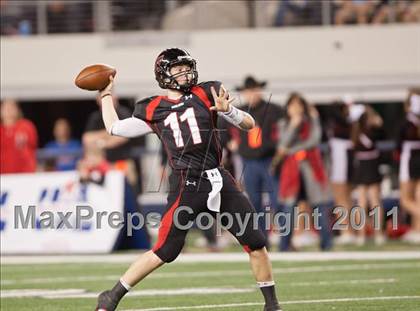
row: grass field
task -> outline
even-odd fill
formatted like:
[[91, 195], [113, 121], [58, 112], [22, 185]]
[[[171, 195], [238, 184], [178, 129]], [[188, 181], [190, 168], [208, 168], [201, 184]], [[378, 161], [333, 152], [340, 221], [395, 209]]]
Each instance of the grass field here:
[[[281, 261], [274, 261], [273, 265], [279, 294], [284, 310], [288, 311], [363, 310], [397, 310], [420, 311], [420, 260], [345, 260], [343, 261], [309, 261], [305, 262]], [[122, 302], [118, 310], [234, 310], [263, 310], [262, 298], [250, 272], [248, 262], [194, 262], [176, 262], [166, 266], [157, 271], [138, 286]], [[60, 263], [56, 264], [11, 265], [7, 264], [1, 265], [1, 310], [31, 311], [94, 310], [96, 293], [112, 286], [127, 266], [127, 263]]]

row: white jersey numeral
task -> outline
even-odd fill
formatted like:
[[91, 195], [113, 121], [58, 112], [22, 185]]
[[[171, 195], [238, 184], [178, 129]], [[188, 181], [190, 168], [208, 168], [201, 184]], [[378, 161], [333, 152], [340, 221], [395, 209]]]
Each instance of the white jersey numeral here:
[[189, 127], [192, 135], [192, 139], [194, 144], [198, 144], [202, 142], [201, 136], [200, 134], [200, 130], [198, 126], [197, 121], [195, 117], [194, 109], [190, 106], [180, 117], [180, 121], [182, 122], [187, 121]]
[[[194, 144], [198, 144], [202, 142], [199, 128], [195, 116], [194, 110], [191, 106], [190, 108], [186, 109], [184, 113], [179, 116], [179, 120], [182, 122], [187, 121], [189, 127], [191, 132], [192, 138]], [[172, 131], [176, 146], [179, 148], [184, 146], [184, 142], [182, 136], [178, 120], [178, 112], [171, 112], [168, 116], [164, 121], [164, 125], [167, 126], [169, 125]]]
[[182, 147], [184, 146], [184, 142], [182, 136], [178, 120], [177, 112], [173, 112], [168, 115], [168, 116], [164, 121], [164, 125], [167, 126], [169, 125], [173, 133], [174, 138], [176, 146], [178, 147]]

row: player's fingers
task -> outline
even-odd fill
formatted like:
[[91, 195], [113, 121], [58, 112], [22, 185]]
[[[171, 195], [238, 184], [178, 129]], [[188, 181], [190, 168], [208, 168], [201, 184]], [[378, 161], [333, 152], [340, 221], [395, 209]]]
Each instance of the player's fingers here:
[[223, 88], [223, 86], [221, 86], [220, 89], [221, 93], [221, 97], [224, 99], [226, 99], [226, 92], [227, 94], [226, 89]]
[[209, 109], [212, 111], [217, 110], [217, 107], [215, 106], [211, 106]]
[[223, 97], [222, 98], [224, 97], [224, 92], [225, 94], [224, 90], [225, 91], [223, 87], [221, 86], [219, 89], [219, 97]]
[[211, 92], [214, 99], [215, 101], [218, 97], [218, 96], [213, 86], [211, 88]]
[[224, 94], [223, 98], [226, 99], [230, 96], [229, 95], [228, 91], [224, 88], [223, 87], [224, 93]]
[[231, 104], [237, 99], [235, 97], [231, 97], [228, 101], [229, 104]]

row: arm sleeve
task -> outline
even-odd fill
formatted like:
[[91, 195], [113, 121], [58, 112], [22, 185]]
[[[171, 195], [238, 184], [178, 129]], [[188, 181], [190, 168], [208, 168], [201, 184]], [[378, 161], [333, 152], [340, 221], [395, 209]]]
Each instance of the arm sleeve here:
[[132, 117], [114, 122], [111, 127], [110, 134], [112, 135], [130, 138], [141, 136], [152, 132], [152, 130], [148, 124], [142, 120], [135, 117]]
[[322, 132], [321, 131], [321, 126], [319, 120], [319, 118], [311, 118], [311, 128], [309, 136], [307, 139], [294, 145], [290, 148], [288, 153], [292, 154], [301, 150], [307, 150], [311, 149], [315, 147], [320, 144]]
[[281, 120], [278, 124], [278, 128], [280, 129], [280, 139], [278, 145], [278, 147], [288, 148], [296, 136], [297, 134], [298, 128], [294, 128], [289, 126], [285, 120]]

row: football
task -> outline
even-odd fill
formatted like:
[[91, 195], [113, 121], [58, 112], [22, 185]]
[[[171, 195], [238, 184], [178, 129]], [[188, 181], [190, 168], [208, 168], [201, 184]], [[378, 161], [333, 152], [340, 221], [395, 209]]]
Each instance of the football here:
[[100, 90], [104, 89], [109, 83], [109, 75], [115, 77], [116, 73], [116, 69], [108, 65], [104, 64], [95, 64], [86, 67], [78, 74], [75, 80], [76, 86], [82, 89], [91, 91]]

